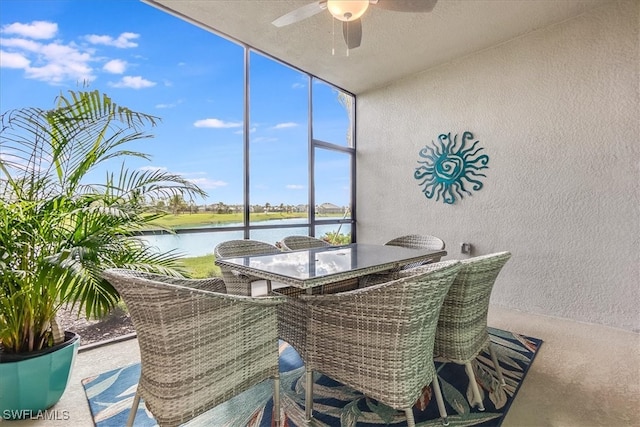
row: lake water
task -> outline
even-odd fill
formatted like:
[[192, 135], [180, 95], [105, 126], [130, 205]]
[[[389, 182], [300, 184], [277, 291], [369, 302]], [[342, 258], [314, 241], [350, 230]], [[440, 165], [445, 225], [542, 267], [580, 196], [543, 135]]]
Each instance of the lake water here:
[[[212, 254], [215, 246], [223, 241], [243, 238], [245, 232], [241, 231], [199, 232], [175, 234], [149, 235], [141, 236], [142, 239], [161, 252], [166, 252], [172, 250], [177, 250], [186, 256], [192, 257]], [[256, 230], [251, 230], [251, 239], [258, 240], [274, 244], [287, 235], [308, 235], [308, 227], [300, 227]], [[336, 231], [341, 224], [332, 224], [316, 226], [316, 236], [321, 237], [327, 233]], [[305, 217], [296, 219], [274, 220], [269, 221], [269, 225], [288, 225], [303, 224], [307, 221]], [[342, 224], [340, 234], [349, 234], [351, 230], [351, 224]], [[226, 226], [242, 226], [242, 224], [229, 224]]]

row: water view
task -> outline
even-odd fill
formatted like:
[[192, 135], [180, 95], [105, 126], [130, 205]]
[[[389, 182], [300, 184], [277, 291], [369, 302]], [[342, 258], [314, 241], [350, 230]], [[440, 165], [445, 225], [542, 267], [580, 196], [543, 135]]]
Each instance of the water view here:
[[[243, 231], [202, 231], [189, 233], [173, 234], [151, 235], [141, 236], [142, 239], [161, 252], [176, 250], [188, 257], [202, 256], [212, 254], [215, 246], [223, 241], [235, 239], [243, 239]], [[308, 227], [303, 227], [251, 230], [251, 238], [273, 244], [288, 235], [308, 235]], [[316, 237], [323, 237], [326, 233], [339, 231], [340, 234], [351, 234], [351, 224], [329, 224], [316, 226]], [[295, 218], [269, 221], [269, 225], [286, 225], [303, 224], [308, 220], [305, 218]], [[228, 225], [226, 226], [243, 226], [242, 222]]]

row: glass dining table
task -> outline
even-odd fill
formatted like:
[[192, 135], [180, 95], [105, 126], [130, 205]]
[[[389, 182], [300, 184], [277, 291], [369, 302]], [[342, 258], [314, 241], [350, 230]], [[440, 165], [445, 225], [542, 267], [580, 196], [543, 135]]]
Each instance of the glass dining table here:
[[443, 250], [410, 249], [396, 246], [354, 243], [345, 246], [332, 246], [284, 252], [266, 255], [253, 255], [236, 257], [222, 258], [215, 261], [216, 265], [244, 274], [266, 280], [269, 294], [271, 290], [271, 281], [306, 290], [310, 295], [314, 287], [343, 281], [398, 268], [402, 266], [445, 256], [447, 252]]

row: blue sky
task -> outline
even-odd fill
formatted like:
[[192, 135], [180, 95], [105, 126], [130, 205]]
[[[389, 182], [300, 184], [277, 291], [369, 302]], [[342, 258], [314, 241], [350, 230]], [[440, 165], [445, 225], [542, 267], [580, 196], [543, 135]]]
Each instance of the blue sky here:
[[[110, 95], [117, 104], [162, 118], [160, 125], [150, 131], [156, 137], [137, 143], [134, 148], [152, 155], [152, 162], [127, 162], [130, 168], [164, 168], [194, 181], [209, 193], [206, 202], [242, 203], [243, 62], [242, 47], [136, 0], [0, 0], [0, 111], [29, 106], [52, 108], [56, 96], [69, 90], [99, 90]], [[308, 181], [307, 162], [307, 79], [303, 74], [252, 53], [251, 63], [256, 72], [252, 81], [250, 137], [251, 143], [251, 204], [298, 204], [307, 202]], [[347, 171], [343, 171], [345, 162], [338, 156], [328, 156], [326, 162], [318, 165], [319, 174], [325, 174], [318, 186], [317, 203], [330, 202], [340, 205], [348, 205]], [[334, 92], [327, 85], [320, 85], [314, 111], [322, 122], [323, 140], [343, 140], [348, 121], [337, 105]], [[97, 171], [94, 180], [100, 180], [104, 171]]]

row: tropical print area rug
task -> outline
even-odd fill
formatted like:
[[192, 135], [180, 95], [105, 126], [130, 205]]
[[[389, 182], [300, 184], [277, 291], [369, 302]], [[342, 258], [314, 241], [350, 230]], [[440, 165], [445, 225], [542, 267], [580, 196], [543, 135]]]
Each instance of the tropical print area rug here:
[[[451, 426], [499, 426], [513, 401], [541, 344], [542, 340], [497, 329], [489, 328], [491, 339], [495, 347], [507, 385], [502, 388], [498, 383], [496, 373], [489, 355], [483, 353], [475, 360], [474, 365], [486, 410], [482, 412], [470, 407], [468, 397], [472, 395], [464, 368], [453, 363], [435, 362]], [[319, 375], [315, 376], [314, 395], [314, 420], [309, 424], [304, 421], [304, 368], [303, 363], [296, 351], [286, 343], [281, 342], [280, 359], [282, 402], [281, 418], [284, 427], [301, 427], [305, 426], [374, 427], [385, 426], [402, 427], [407, 425], [404, 414], [368, 398], [360, 393], [325, 376]], [[135, 393], [140, 370], [140, 364], [135, 364], [84, 379], [83, 383], [96, 427], [119, 427], [125, 425]], [[272, 427], [272, 381], [265, 381], [208, 412], [189, 422], [184, 426]], [[429, 385], [413, 408], [417, 427], [440, 426], [441, 422], [432, 390]], [[135, 426], [157, 426], [153, 416], [141, 403], [136, 417]]]

